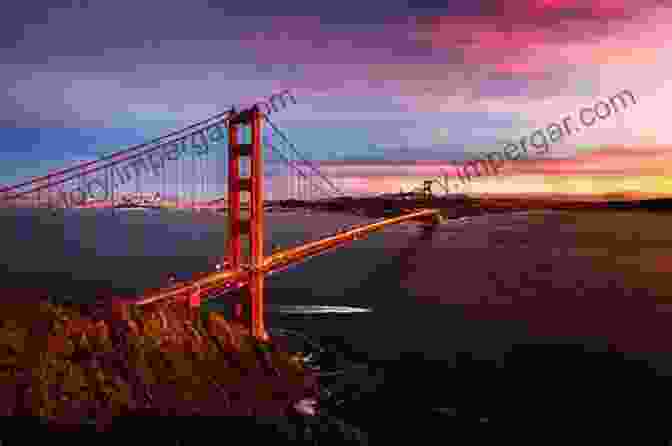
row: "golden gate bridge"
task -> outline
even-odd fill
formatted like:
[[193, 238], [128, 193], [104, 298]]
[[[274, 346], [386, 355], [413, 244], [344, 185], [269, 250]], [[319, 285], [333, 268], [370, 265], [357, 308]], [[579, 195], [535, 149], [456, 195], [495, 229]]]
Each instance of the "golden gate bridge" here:
[[[197, 307], [202, 299], [220, 297], [235, 285], [247, 291], [242, 302], [234, 302], [234, 318], [242, 321], [247, 312], [247, 324], [252, 335], [261, 340], [269, 340], [264, 324], [264, 277], [311, 258], [338, 248], [388, 226], [409, 222], [422, 222], [431, 226], [442, 220], [437, 209], [405, 209], [403, 215], [386, 218], [267, 255], [263, 251], [265, 206], [284, 200], [312, 201], [346, 196], [344, 192], [290, 142], [286, 135], [255, 105], [239, 112], [232, 109], [150, 141], [86, 162], [0, 189], [0, 204], [4, 207], [45, 207], [53, 210], [95, 208], [115, 210], [126, 197], [154, 197], [152, 205], [159, 203], [160, 207], [197, 210], [226, 210], [229, 241], [222, 249], [227, 259], [224, 269], [206, 272], [164, 288], [147, 290], [140, 295], [116, 302], [122, 307], [150, 305], [159, 301], [178, 302], [189, 301]], [[267, 135], [261, 135], [264, 128], [270, 129]], [[244, 241], [248, 246], [248, 251], [242, 251]], [[136, 206], [150, 205], [136, 202]]]

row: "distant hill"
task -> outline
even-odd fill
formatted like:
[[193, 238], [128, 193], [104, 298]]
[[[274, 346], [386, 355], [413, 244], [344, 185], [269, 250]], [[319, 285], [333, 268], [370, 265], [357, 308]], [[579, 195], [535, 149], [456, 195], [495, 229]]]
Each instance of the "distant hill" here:
[[617, 208], [657, 210], [672, 210], [672, 198], [659, 198], [657, 199], [629, 200], [609, 200], [606, 205], [610, 208]]
[[620, 194], [609, 194], [612, 199], [606, 200], [606, 196], [601, 196], [591, 200], [584, 197], [564, 197], [539, 194], [535, 196], [528, 194], [524, 196], [491, 196], [474, 198], [480, 207], [484, 209], [582, 209], [590, 210], [595, 209], [639, 209], [653, 211], [661, 211], [672, 210], [672, 198], [649, 198], [641, 197], [629, 199], [625, 198]]

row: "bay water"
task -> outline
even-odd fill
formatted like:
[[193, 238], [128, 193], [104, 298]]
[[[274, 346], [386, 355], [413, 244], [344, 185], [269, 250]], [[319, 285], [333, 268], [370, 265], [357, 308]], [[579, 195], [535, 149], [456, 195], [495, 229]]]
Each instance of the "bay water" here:
[[[405, 364], [396, 372], [384, 365], [369, 371], [365, 382], [342, 384], [349, 394], [377, 394], [392, 391], [409, 401], [419, 394], [441, 393], [428, 405], [477, 414], [489, 407], [501, 407], [502, 402], [493, 402], [495, 390], [516, 385], [547, 380], [546, 388], [562, 376], [593, 382], [603, 375], [637, 367], [641, 376], [653, 378], [672, 376], [672, 282], [667, 275], [672, 269], [671, 215], [636, 211], [582, 211], [538, 211], [487, 215], [450, 220], [429, 233], [414, 224], [396, 226], [267, 278], [266, 301], [270, 308], [277, 306], [349, 306], [371, 310], [348, 314], [267, 314], [268, 325], [298, 329], [335, 346], [353, 360], [375, 364]], [[128, 294], [164, 284], [170, 271], [185, 276], [213, 267], [217, 257], [223, 254], [227, 236], [225, 215], [179, 211], [141, 211], [0, 209], [0, 274], [6, 298], [20, 298], [21, 289], [47, 288], [57, 295], [69, 295], [76, 300], [89, 300], [110, 292]], [[294, 212], [267, 214], [266, 253], [275, 245], [285, 248], [370, 220], [353, 215]], [[530, 352], [524, 366], [512, 359], [511, 352], [524, 348]], [[474, 384], [484, 369], [492, 370], [493, 380]], [[229, 306], [226, 297], [206, 303], [212, 308]], [[595, 358], [610, 358], [607, 366], [596, 366]], [[554, 354], [562, 349], [574, 352], [571, 357]], [[494, 370], [510, 370], [503, 376]], [[622, 384], [636, 386], [634, 379]], [[452, 376], [456, 370], [470, 371]], [[409, 370], [419, 371], [412, 379]]]

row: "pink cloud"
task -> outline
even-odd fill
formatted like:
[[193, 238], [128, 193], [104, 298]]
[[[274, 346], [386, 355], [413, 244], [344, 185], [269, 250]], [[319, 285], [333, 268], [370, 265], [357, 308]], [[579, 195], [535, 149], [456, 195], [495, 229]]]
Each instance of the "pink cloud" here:
[[[651, 11], [656, 2], [646, 0], [638, 4], [621, 2], [548, 1], [530, 0], [510, 3], [496, 15], [475, 17], [441, 17], [426, 25], [421, 26], [418, 32], [419, 40], [427, 42], [434, 48], [462, 48], [465, 65], [485, 65], [494, 72], [535, 76], [555, 69], [557, 65], [612, 63], [614, 56], [626, 62], [647, 63], [654, 59], [654, 54], [638, 42], [639, 35], [633, 32], [626, 41], [614, 42], [601, 50], [604, 40], [629, 25], [636, 24], [644, 28], [647, 22], [641, 18]], [[632, 51], [632, 47], [642, 47], [642, 51]]]
[[[605, 175], [617, 175], [630, 176], [663, 174], [672, 161], [672, 147], [667, 146], [655, 147], [629, 148], [615, 146], [602, 148], [590, 152], [580, 153], [573, 159], [541, 160], [525, 160], [507, 164], [506, 175], [514, 175], [541, 174], [548, 175], [578, 175], [582, 176]], [[668, 161], [667, 166], [663, 161]]]

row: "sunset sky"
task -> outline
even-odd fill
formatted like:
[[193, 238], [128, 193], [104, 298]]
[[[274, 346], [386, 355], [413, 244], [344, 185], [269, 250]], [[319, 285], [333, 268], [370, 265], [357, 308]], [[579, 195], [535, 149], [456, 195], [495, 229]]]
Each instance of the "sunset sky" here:
[[476, 181], [462, 188], [464, 192], [588, 194], [618, 192], [664, 195], [672, 192], [672, 182], [665, 179], [672, 159], [672, 125], [668, 123], [672, 89], [668, 23], [672, 23], [672, 2], [645, 0], [509, 0], [352, 2], [221, 2], [194, 0], [186, 2], [82, 1], [50, 1], [52, 9], [41, 9], [28, 2], [18, 3], [0, 16], [0, 82], [8, 94], [0, 104], [0, 183], [7, 184], [135, 144], [228, 109], [232, 104], [249, 105], [283, 89], [290, 89], [298, 102], [271, 116], [302, 152], [321, 162], [324, 170], [350, 193], [393, 192], [413, 187], [449, 168], [448, 162], [470, 159], [478, 152], [500, 152], [505, 145], [572, 114], [577, 123], [579, 111], [628, 89], [638, 102], [552, 145], [546, 153], [505, 164], [499, 177]]

